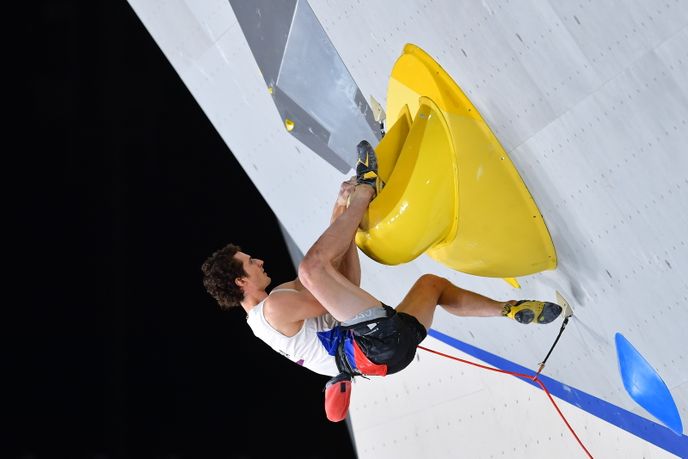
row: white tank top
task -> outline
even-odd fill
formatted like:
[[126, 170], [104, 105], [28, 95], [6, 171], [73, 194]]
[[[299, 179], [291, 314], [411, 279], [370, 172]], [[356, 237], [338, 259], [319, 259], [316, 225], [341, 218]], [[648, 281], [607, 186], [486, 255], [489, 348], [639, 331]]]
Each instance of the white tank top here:
[[[266, 320], [263, 311], [265, 299], [249, 311], [247, 321], [255, 336], [261, 339], [273, 349], [294, 362], [322, 375], [333, 376], [339, 374], [334, 357], [327, 351], [338, 343], [340, 335], [340, 324], [329, 313], [313, 318], [305, 319], [301, 328], [294, 336], [288, 337], [273, 328]], [[292, 289], [273, 289], [270, 294], [280, 291], [297, 291]]]

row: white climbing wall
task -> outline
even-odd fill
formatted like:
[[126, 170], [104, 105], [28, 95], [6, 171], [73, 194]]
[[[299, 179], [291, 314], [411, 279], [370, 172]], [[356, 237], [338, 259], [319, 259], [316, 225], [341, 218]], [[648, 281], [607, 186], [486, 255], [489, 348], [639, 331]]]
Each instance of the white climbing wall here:
[[[586, 454], [564, 423], [544, 392], [512, 377], [457, 362], [447, 365], [444, 357], [420, 350], [416, 361], [402, 373], [382, 379], [356, 381], [351, 414], [358, 454], [362, 458], [500, 458], [585, 458]], [[675, 456], [566, 402], [556, 402], [588, 450], [597, 458], [643, 457], [648, 458], [670, 458]], [[483, 363], [439, 341], [429, 338], [424, 343], [428, 348], [479, 363]], [[365, 390], [365, 396], [358, 396]]]
[[[502, 280], [479, 278], [451, 271], [424, 256], [404, 266], [381, 266], [363, 257], [364, 287], [390, 305], [399, 301], [420, 273], [431, 272], [448, 277], [458, 285], [498, 298], [539, 298], [553, 300], [556, 289], [570, 301], [576, 313], [543, 372], [563, 393], [557, 401], [579, 436], [595, 457], [666, 457], [688, 455], [688, 437], [675, 435], [629, 398], [620, 381], [613, 336], [621, 331], [664, 379], [676, 402], [685, 427], [688, 422], [688, 358], [685, 353], [688, 324], [688, 71], [688, 2], [684, 0], [572, 1], [462, 0], [353, 2], [313, 0], [309, 2], [363, 94], [385, 103], [388, 74], [406, 42], [418, 45], [438, 61], [474, 103], [506, 149], [534, 197], [553, 236], [559, 260], [558, 269], [518, 279], [522, 287], [517, 291]], [[340, 182], [346, 178], [286, 132], [227, 0], [129, 0], [142, 21], [301, 251], [305, 251], [324, 229]], [[541, 391], [515, 378], [478, 369], [419, 351], [419, 361], [399, 375], [355, 383], [351, 421], [360, 458], [407, 457], [586, 457]], [[433, 328], [442, 334], [523, 367], [536, 369], [555, 337], [559, 327], [526, 327], [500, 319], [459, 319], [439, 311]], [[424, 345], [465, 355], [444, 341], [429, 337]], [[626, 420], [639, 427], [628, 431]]]

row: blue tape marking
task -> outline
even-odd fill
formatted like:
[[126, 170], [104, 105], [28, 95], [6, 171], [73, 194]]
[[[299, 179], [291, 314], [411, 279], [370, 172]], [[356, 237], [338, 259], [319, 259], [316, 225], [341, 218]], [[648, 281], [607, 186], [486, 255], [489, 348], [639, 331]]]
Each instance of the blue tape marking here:
[[[570, 403], [655, 445], [682, 458], [688, 458], [688, 435], [678, 435], [668, 428], [589, 394], [544, 375], [540, 374], [539, 378], [545, 385], [550, 393], [560, 399]], [[427, 334], [494, 367], [504, 370], [534, 376], [536, 372], [496, 355], [444, 334], [431, 328]], [[523, 378], [518, 378], [537, 388], [542, 389], [534, 381]]]

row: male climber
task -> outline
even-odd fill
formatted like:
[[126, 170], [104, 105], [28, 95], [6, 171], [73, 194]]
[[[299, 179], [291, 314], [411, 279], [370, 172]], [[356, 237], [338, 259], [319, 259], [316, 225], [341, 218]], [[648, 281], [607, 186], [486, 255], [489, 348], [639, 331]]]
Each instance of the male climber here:
[[396, 308], [389, 307], [360, 287], [360, 266], [354, 236], [369, 204], [383, 186], [377, 175], [377, 163], [374, 150], [367, 141], [358, 144], [358, 160], [355, 179], [342, 183], [334, 208], [330, 225], [308, 251], [298, 268], [298, 277], [267, 292], [271, 280], [264, 270], [262, 260], [251, 257], [231, 243], [212, 254], [202, 265], [204, 286], [224, 310], [241, 305], [247, 313], [247, 321], [254, 334], [282, 355], [317, 373], [332, 376], [325, 387], [325, 411], [329, 420], [336, 422], [346, 418], [351, 390], [351, 379], [358, 375], [382, 376], [400, 371], [413, 360], [418, 344], [425, 338], [438, 305], [456, 316], [502, 316], [524, 323], [550, 324], [563, 310], [554, 303], [528, 300], [518, 301], [497, 301], [458, 287], [441, 277], [427, 273], [419, 278]]

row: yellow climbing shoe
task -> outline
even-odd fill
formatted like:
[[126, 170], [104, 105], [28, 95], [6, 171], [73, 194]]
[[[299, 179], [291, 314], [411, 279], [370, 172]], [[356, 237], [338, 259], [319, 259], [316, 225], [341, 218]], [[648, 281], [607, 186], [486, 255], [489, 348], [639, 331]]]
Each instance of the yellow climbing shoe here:
[[522, 300], [512, 304], [506, 304], [503, 308], [502, 315], [513, 319], [522, 324], [528, 324], [534, 322], [540, 324], [548, 324], [557, 318], [561, 313], [563, 308], [555, 303], [529, 300]]

